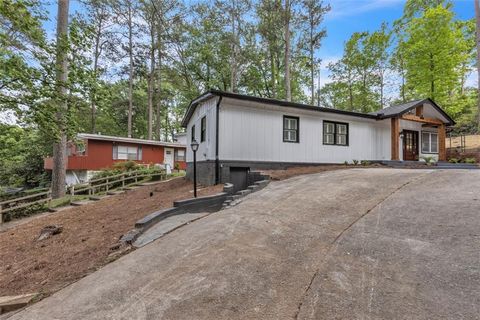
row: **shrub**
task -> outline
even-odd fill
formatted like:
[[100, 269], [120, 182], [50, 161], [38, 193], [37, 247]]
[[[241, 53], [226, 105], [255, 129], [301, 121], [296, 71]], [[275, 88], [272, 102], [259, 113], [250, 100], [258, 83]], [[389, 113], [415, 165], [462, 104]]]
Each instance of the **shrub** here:
[[174, 168], [176, 170], [180, 170], [180, 166], [179, 163], [175, 163]]
[[431, 156], [426, 156], [421, 158], [425, 161], [426, 165], [430, 165], [429, 166], [434, 164], [435, 163], [435, 159]]
[[476, 159], [474, 158], [464, 158], [463, 161], [465, 163], [471, 164], [475, 164], [476, 163]]
[[359, 161], [360, 160], [353, 159], [355, 160], [352, 160], [354, 165], [358, 165]]
[[114, 169], [116, 169], [124, 171], [130, 171], [138, 169], [139, 165], [134, 161], [133, 161], [129, 160], [131, 161], [119, 162], [115, 163], [114, 165]]
[[370, 165], [370, 161], [366, 160], [362, 160], [361, 163], [361, 165], [366, 166]]
[[344, 161], [344, 165], [347, 166], [349, 165], [348, 161]]
[[459, 163], [460, 160], [457, 158], [450, 158], [448, 161], [451, 163]]

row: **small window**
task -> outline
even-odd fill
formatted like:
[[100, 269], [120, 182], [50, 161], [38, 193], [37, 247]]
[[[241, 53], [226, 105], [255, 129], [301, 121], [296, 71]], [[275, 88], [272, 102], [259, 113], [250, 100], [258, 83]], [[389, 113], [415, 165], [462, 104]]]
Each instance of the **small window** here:
[[349, 142], [348, 132], [349, 128], [348, 127], [348, 123], [335, 122], [329, 121], [323, 121], [323, 145], [331, 145], [348, 146]]
[[429, 132], [423, 131], [422, 134], [422, 153], [438, 153], [438, 134], [434, 132]]
[[204, 116], [201, 120], [201, 142], [204, 142], [206, 137], [206, 116]]
[[195, 139], [195, 126], [194, 124], [191, 128], [191, 141], [192, 143]]
[[116, 160], [142, 160], [142, 150], [141, 146], [132, 146], [114, 145], [113, 148], [113, 159]]
[[185, 150], [176, 149], [175, 156], [175, 161], [185, 161]]
[[283, 142], [289, 142], [298, 143], [299, 141], [299, 118], [297, 117], [285, 116], [283, 118]]

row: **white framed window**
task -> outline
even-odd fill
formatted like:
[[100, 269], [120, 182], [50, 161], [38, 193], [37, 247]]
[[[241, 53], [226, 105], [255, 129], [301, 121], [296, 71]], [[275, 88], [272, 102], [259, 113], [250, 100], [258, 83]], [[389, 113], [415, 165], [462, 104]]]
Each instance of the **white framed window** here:
[[422, 153], [428, 154], [429, 153], [438, 153], [438, 134], [435, 132], [422, 131], [422, 144], [421, 142], [422, 148]]
[[175, 159], [177, 159], [174, 161], [185, 161], [185, 150], [181, 149], [176, 149]]
[[348, 123], [337, 122], [329, 121], [323, 121], [323, 144], [327, 145], [331, 145], [348, 146], [349, 141], [348, 136]]
[[285, 116], [283, 118], [283, 142], [289, 142], [298, 143], [299, 141], [299, 118], [297, 117]]
[[113, 148], [113, 159], [116, 160], [142, 160], [142, 147], [140, 146], [132, 146], [118, 145], [114, 145]]

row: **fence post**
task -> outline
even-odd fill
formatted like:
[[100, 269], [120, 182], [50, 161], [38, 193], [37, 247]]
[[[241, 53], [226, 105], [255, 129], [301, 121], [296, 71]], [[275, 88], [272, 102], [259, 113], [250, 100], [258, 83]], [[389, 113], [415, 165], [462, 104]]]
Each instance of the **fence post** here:
[[0, 225], [3, 224], [3, 215], [2, 211], [3, 209], [1, 203], [0, 206]]
[[51, 206], [52, 197], [52, 193], [51, 189], [50, 189], [47, 194], [47, 200], [48, 198], [47, 207], [50, 212]]
[[138, 182], [138, 173], [136, 170], [135, 175], [135, 184], [139, 183]]
[[109, 189], [109, 179], [107, 176], [106, 183], [106, 193], [108, 193]]
[[75, 194], [75, 187], [76, 186], [72, 185], [70, 191], [70, 203], [71, 203]]
[[122, 190], [125, 186], [125, 173], [123, 173], [122, 176]]

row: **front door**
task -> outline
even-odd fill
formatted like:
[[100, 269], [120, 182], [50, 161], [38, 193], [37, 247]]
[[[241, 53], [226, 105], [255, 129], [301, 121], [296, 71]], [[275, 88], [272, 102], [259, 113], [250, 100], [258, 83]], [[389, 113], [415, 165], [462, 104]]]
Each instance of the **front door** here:
[[172, 148], [165, 148], [164, 155], [164, 164], [168, 164], [170, 167], [170, 169], [173, 169], [174, 167], [174, 149]]
[[418, 131], [403, 130], [403, 160], [409, 161], [415, 161], [419, 160], [418, 136]]

